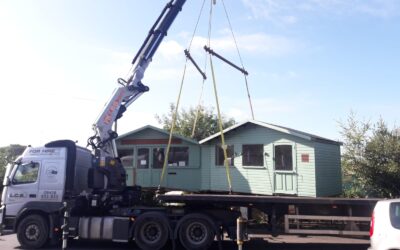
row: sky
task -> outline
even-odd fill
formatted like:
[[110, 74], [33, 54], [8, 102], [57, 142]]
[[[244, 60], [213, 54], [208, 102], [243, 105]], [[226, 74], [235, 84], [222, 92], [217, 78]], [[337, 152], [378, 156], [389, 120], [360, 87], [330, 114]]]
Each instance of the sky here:
[[[361, 120], [376, 121], [381, 118], [391, 126], [398, 126], [400, 110], [400, 0], [261, 0], [216, 0], [210, 19], [211, 0], [207, 0], [201, 13], [202, 0], [188, 0], [172, 25], [146, 72], [143, 83], [151, 89], [130, 106], [118, 123], [118, 133], [122, 134], [148, 124], [159, 126], [154, 115], [168, 113], [170, 103], [176, 102], [185, 62], [184, 49], [188, 48], [192, 37], [191, 54], [202, 68], [206, 65], [207, 80], [204, 84], [204, 93], [200, 103], [209, 107], [216, 107], [208, 59], [202, 47], [207, 43], [210, 26], [211, 48], [236, 64], [241, 65], [249, 72], [248, 82], [256, 120], [288, 127], [340, 141], [340, 122], [345, 122], [351, 111]], [[92, 125], [116, 87], [118, 77], [126, 78], [133, 58], [167, 1], [107, 0], [0, 0], [0, 146], [15, 144], [39, 146], [56, 139], [71, 139], [86, 147], [86, 139], [93, 134]], [[244, 78], [241, 73], [217, 59], [212, 58], [222, 113], [240, 122], [251, 119]], [[196, 107], [199, 101], [202, 84], [201, 75], [188, 63], [181, 103], [181, 108]], [[199, 15], [198, 29], [194, 33]], [[225, 15], [224, 4], [229, 18]]]

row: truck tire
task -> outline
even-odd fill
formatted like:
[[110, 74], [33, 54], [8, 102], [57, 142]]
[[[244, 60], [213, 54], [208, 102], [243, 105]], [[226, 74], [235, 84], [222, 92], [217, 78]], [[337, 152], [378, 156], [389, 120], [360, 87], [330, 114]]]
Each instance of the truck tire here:
[[155, 212], [148, 212], [138, 217], [135, 223], [135, 228], [134, 235], [135, 241], [137, 245], [140, 249], [147, 250], [157, 250], [162, 248], [166, 243], [169, 237], [169, 227], [167, 218], [163, 214]]
[[23, 248], [30, 249], [37, 249], [43, 247], [47, 243], [49, 236], [49, 226], [46, 220], [41, 215], [32, 214], [22, 219], [22, 221], [18, 224], [17, 231], [17, 237], [19, 242]]
[[201, 250], [208, 249], [214, 241], [215, 236], [215, 232], [211, 223], [207, 219], [202, 216], [197, 217], [194, 215], [182, 220], [179, 230], [179, 238], [182, 245], [184, 248], [192, 250]]

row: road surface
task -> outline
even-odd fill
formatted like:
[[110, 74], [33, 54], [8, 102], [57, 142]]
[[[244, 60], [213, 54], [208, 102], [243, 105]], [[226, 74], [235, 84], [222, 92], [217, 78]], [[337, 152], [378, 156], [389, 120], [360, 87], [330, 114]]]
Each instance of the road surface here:
[[[365, 239], [360, 239], [346, 238], [327, 236], [309, 236], [305, 237], [299, 236], [279, 236], [275, 238], [268, 235], [249, 235], [254, 238], [249, 242], [244, 243], [243, 250], [257, 250], [261, 249], [276, 250], [356, 250], [367, 250], [369, 245], [369, 241]], [[91, 249], [102, 250], [112, 250], [125, 249], [138, 250], [137, 246], [133, 243], [128, 244], [107, 242], [92, 242], [73, 240], [69, 240], [68, 250], [87, 250]], [[22, 249], [18, 242], [15, 234], [12, 235], [0, 236], [0, 250], [18, 249]], [[224, 241], [222, 244], [222, 249], [226, 250], [237, 249], [235, 242], [229, 241]], [[62, 247], [58, 246], [56, 247], [47, 247], [46, 250], [60, 249]], [[218, 250], [218, 244], [216, 243], [212, 246], [211, 250]], [[168, 245], [164, 250], [172, 249], [172, 245]], [[182, 249], [178, 245], [177, 249]]]

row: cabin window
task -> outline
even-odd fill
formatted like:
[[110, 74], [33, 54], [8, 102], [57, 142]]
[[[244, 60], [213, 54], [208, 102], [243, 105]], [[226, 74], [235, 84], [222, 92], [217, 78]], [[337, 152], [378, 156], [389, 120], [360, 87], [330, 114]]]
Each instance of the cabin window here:
[[262, 166], [264, 165], [263, 156], [263, 145], [261, 144], [250, 144], [248, 145], [242, 145], [242, 165], [245, 166]]
[[31, 162], [30, 163], [26, 163], [18, 165], [17, 169], [13, 178], [12, 182], [14, 185], [21, 184], [33, 183], [37, 181], [39, 167], [39, 163]]
[[164, 163], [165, 157], [165, 148], [153, 148], [153, 168], [162, 168]]
[[[215, 150], [215, 164], [218, 166], [224, 166], [224, 153], [222, 147], [222, 145], [216, 145]], [[232, 145], [227, 145], [227, 151], [226, 149], [227, 155], [227, 159], [229, 167], [234, 165], [234, 146]]]
[[292, 171], [293, 171], [293, 162], [292, 145], [276, 145], [275, 148], [275, 158], [274, 156], [275, 162], [275, 170]]
[[132, 149], [122, 149], [118, 150], [118, 155], [120, 159], [123, 166], [124, 167], [133, 167], [134, 159], [134, 150]]
[[169, 152], [168, 159], [168, 166], [175, 167], [184, 167], [188, 166], [189, 162], [189, 147], [171, 147]]
[[137, 168], [149, 168], [149, 148], [138, 148], [137, 158], [138, 156], [137, 163]]

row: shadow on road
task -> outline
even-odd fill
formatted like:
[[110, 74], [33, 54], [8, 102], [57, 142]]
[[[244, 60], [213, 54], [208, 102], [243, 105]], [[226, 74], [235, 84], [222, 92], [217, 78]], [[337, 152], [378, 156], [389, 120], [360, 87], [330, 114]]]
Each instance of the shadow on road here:
[[[244, 250], [257, 250], [261, 249], [276, 250], [342, 250], [366, 250], [369, 246], [366, 244], [333, 244], [309, 243], [305, 244], [291, 243], [270, 243], [266, 241], [260, 240], [253, 240], [250, 242], [246, 242], [243, 247]], [[94, 242], [84, 241], [70, 240], [69, 242], [68, 249], [75, 250], [91, 249], [102, 250], [110, 250], [123, 249], [140, 250], [134, 243], [123, 243], [101, 242]], [[236, 243], [231, 241], [224, 241], [222, 244], [222, 249], [227, 249], [229, 250], [238, 249]], [[217, 242], [209, 249], [212, 250], [218, 250], [219, 248]], [[168, 244], [163, 250], [168, 250], [172, 249], [172, 244]], [[49, 247], [48, 249], [55, 249], [59, 250], [61, 247]], [[178, 243], [176, 249], [178, 250], [183, 249]]]
[[[249, 242], [245, 242], [243, 249], [246, 250], [257, 250], [261, 249], [274, 250], [351, 250], [366, 250], [369, 246], [369, 244], [361, 244], [329, 243], [287, 243], [269, 242], [261, 238], [259, 239], [253, 239]], [[75, 240], [68, 240], [68, 250], [86, 250], [90, 249], [103, 250], [112, 250], [125, 249], [138, 250], [139, 248], [133, 243], [123, 243], [103, 242], [99, 241], [95, 242], [91, 241]], [[0, 249], [21, 249], [15, 235], [0, 236]], [[238, 248], [235, 242], [231, 241], [222, 241], [222, 250], [233, 250]], [[44, 249], [51, 250], [61, 250], [61, 244], [56, 246], [49, 246]], [[218, 244], [216, 241], [209, 250], [218, 250]], [[162, 250], [173, 250], [171, 242]], [[184, 249], [178, 244], [177, 244], [176, 250]]]

